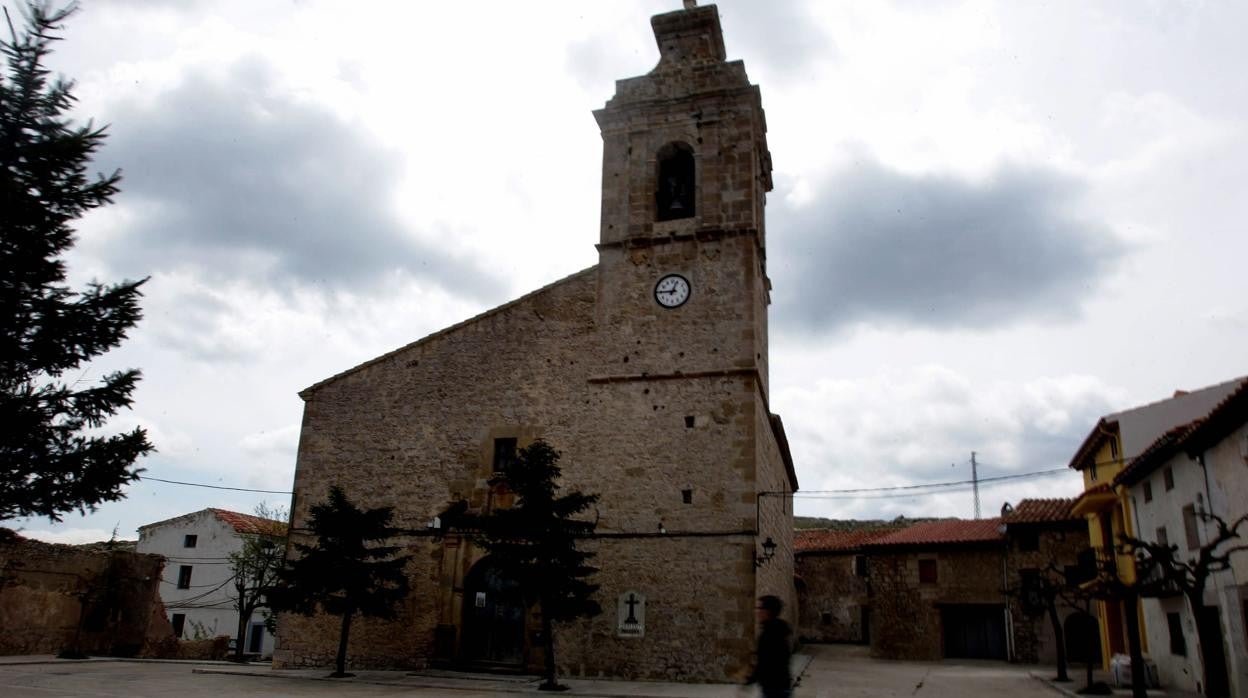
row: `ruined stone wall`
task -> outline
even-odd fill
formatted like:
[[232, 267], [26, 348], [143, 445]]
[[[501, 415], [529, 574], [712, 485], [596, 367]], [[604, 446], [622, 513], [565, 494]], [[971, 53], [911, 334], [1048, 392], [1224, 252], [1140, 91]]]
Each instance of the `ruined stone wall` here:
[[[1034, 529], [1038, 536], [1039, 546], [1038, 550], [1022, 550], [1018, 536], [1011, 536], [1006, 552], [1006, 564], [1010, 590], [1022, 589], [1022, 570], [1043, 570], [1051, 564], [1060, 570], [1077, 564], [1079, 553], [1089, 548], [1087, 528], [1081, 520], [1071, 525], [1063, 525], [1058, 529], [1038, 527]], [[1009, 600], [1009, 610], [1013, 627], [1015, 661], [1026, 663], [1054, 663], [1056, 659], [1055, 637], [1046, 611], [1028, 609], [1017, 596], [1012, 594]], [[1075, 609], [1059, 602], [1058, 615], [1063, 622]]]
[[[947, 548], [927, 551], [913, 550], [902, 551], [879, 548], [871, 550], [870, 575], [872, 612], [870, 633], [872, 656], [893, 659], [933, 660], [943, 658], [940, 606], [946, 604], [1004, 604], [1002, 572], [1002, 551], [998, 548]], [[927, 584], [919, 582], [919, 564], [921, 560], [937, 560], [937, 584]]]
[[163, 561], [160, 557], [121, 550], [111, 551], [45, 543], [5, 534], [0, 537], [0, 641], [0, 655], [25, 654], [54, 654], [71, 647], [79, 626], [78, 649], [86, 654], [138, 655], [149, 642], [172, 636], [172, 630], [165, 618], [158, 588]]
[[813, 552], [799, 555], [796, 561], [796, 573], [803, 580], [804, 588], [799, 594], [800, 622], [798, 633], [802, 640], [816, 642], [860, 643], [865, 641], [866, 635], [862, 625], [863, 609], [870, 606], [868, 578], [856, 575], [855, 564], [856, 553], [823, 553]]

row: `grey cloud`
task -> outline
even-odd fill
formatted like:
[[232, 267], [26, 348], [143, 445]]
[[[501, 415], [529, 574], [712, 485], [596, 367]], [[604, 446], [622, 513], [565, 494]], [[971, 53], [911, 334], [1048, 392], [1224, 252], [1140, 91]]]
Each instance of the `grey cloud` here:
[[104, 170], [114, 163], [125, 171], [119, 203], [140, 213], [119, 242], [102, 251], [110, 265], [128, 274], [143, 274], [171, 267], [193, 266], [220, 278], [251, 278], [270, 286], [322, 285], [332, 288], [364, 288], [397, 271], [438, 283], [454, 282], [458, 290], [486, 298], [499, 290], [497, 281], [404, 230], [393, 211], [394, 187], [402, 171], [396, 154], [323, 108], [286, 96], [263, 62], [236, 65], [226, 81], [189, 73], [174, 90], [131, 102], [110, 115], [110, 136], [99, 163]]
[[[1094, 379], [1074, 377], [985, 384], [945, 370], [927, 368], [788, 390], [776, 399], [783, 403], [800, 482], [809, 490], [957, 481], [968, 479], [970, 450], [978, 451], [979, 475], [984, 478], [1063, 468], [1096, 419], [1113, 408], [1115, 389]], [[852, 512], [859, 516], [931, 515], [934, 495], [900, 498], [848, 498], [803, 500], [805, 511]], [[1049, 496], [1074, 494], [1066, 477], [1051, 477], [994, 485], [991, 496], [985, 488], [984, 505], [995, 510], [1006, 491], [1018, 491], [1019, 482], [1048, 488]], [[969, 503], [969, 492], [956, 495]]]
[[721, 17], [730, 58], [745, 57], [746, 68], [766, 76], [766, 82], [784, 81], [802, 79], [807, 68], [814, 60], [834, 58], [838, 53], [832, 37], [826, 34], [811, 15], [805, 4], [795, 0], [763, 2], [751, 0], [721, 4]]
[[[764, 3], [753, 0], [727, 0], [718, 3], [729, 60], [743, 58], [755, 82], [772, 83], [800, 79], [805, 75], [805, 67], [818, 58], [835, 57], [835, 43], [815, 22], [804, 4], [796, 0], [774, 0]], [[653, 58], [653, 62], [632, 73], [641, 74], [651, 69], [659, 58], [652, 34], [639, 18], [634, 18], [635, 25], [613, 28], [610, 34], [599, 33], [586, 36], [568, 46], [565, 62], [568, 72], [585, 89], [609, 93], [616, 79], [630, 77], [629, 71], [620, 67], [636, 64], [635, 54], [642, 53]], [[668, 12], [677, 7], [656, 7], [655, 12]]]
[[858, 322], [895, 325], [986, 328], [1009, 325], [1023, 319], [1066, 320], [1079, 313], [1080, 303], [1095, 289], [1098, 279], [1125, 253], [1125, 247], [1106, 226], [1079, 216], [1080, 182], [1053, 172], [1015, 167], [1003, 168], [982, 184], [945, 176], [909, 176], [868, 162], [823, 182], [816, 188], [812, 204], [793, 211], [780, 197], [770, 224], [777, 325], [812, 331], [836, 329]]

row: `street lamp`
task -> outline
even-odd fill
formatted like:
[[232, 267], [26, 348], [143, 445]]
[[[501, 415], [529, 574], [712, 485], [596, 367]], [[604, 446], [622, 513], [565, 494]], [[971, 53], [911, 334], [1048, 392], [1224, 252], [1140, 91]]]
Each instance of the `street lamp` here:
[[760, 567], [773, 559], [778, 545], [769, 535], [762, 544], [762, 556], [755, 556], [755, 566]]

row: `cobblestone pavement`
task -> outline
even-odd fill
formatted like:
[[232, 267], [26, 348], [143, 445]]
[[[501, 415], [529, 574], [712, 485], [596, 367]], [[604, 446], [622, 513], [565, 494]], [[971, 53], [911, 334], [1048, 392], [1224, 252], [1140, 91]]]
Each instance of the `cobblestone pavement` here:
[[[442, 696], [462, 698], [525, 694], [538, 695], [533, 677], [480, 676], [437, 672], [415, 675], [404, 672], [360, 671], [354, 680], [323, 680], [327, 671], [275, 672], [263, 665], [242, 666], [220, 663], [102, 661], [23, 663], [23, 658], [0, 658], [0, 695], [6, 698], [104, 696], [131, 698], [219, 698], [223, 696]], [[1047, 684], [1028, 675], [1035, 667], [1009, 665], [1001, 662], [929, 663], [870, 660], [863, 647], [815, 645], [802, 650], [813, 657], [797, 690], [795, 698], [915, 696], [929, 698], [976, 696], [1058, 697]], [[603, 698], [654, 697], [700, 698], [705, 697], [744, 698], [756, 695], [742, 687], [627, 682], [567, 680], [574, 690], [561, 696], [595, 696]]]
[[925, 662], [890, 661], [869, 659], [866, 646], [808, 645], [802, 651], [812, 656], [812, 660], [796, 692], [796, 698], [850, 698], [860, 696], [882, 697], [901, 696], [923, 698], [964, 698], [968, 696], [995, 696], [1056, 698], [1058, 694], [1045, 682], [1033, 678], [1029, 672], [1037, 667], [993, 661]]

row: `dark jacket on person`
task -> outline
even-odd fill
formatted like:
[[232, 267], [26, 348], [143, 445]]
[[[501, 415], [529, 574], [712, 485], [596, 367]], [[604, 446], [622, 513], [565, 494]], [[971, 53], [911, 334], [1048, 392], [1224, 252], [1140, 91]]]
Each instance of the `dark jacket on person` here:
[[790, 627], [786, 622], [777, 618], [764, 621], [758, 640], [755, 668], [749, 682], [759, 684], [761, 688], [788, 689], [791, 685], [790, 662]]

